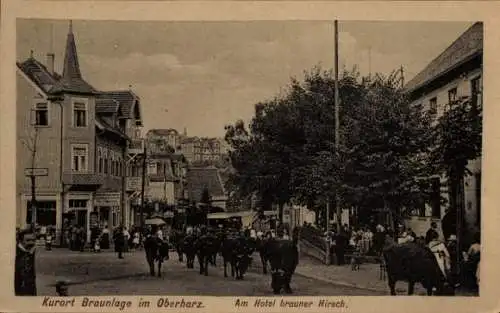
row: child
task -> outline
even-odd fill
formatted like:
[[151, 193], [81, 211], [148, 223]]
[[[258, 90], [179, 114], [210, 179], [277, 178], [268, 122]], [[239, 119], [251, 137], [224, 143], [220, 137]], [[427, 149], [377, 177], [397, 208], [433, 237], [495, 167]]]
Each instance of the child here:
[[360, 253], [361, 247], [361, 242], [362, 241], [358, 240], [355, 246], [355, 248], [353, 252], [353, 256], [351, 258], [351, 270], [354, 271], [359, 271], [360, 267], [361, 259], [361, 251]]
[[101, 236], [97, 237], [94, 243], [94, 252], [98, 253], [99, 252], [101, 251], [100, 243], [101, 241]]
[[140, 244], [140, 236], [139, 232], [135, 231], [137, 232], [134, 232], [132, 243], [133, 249], [138, 249]]
[[51, 233], [50, 229], [46, 235], [45, 240], [45, 248], [47, 251], [51, 251], [52, 245], [52, 231]]

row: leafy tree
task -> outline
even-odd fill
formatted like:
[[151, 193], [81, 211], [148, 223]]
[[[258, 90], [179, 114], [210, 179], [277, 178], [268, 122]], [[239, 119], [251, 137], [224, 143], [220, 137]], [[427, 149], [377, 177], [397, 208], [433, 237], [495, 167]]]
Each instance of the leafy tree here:
[[244, 195], [257, 191], [264, 202], [276, 202], [281, 205], [287, 202], [295, 202], [322, 210], [328, 198], [332, 199], [334, 194], [340, 194], [343, 207], [356, 207], [369, 213], [369, 209], [375, 207], [390, 207], [397, 214], [400, 207], [409, 205], [425, 196], [426, 185], [416, 177], [426, 177], [428, 170], [423, 159], [429, 138], [429, 120], [420, 107], [412, 105], [397, 86], [393, 75], [386, 78], [379, 75], [374, 79], [361, 78], [355, 70], [343, 73], [339, 86], [341, 99], [339, 151], [335, 151], [334, 132], [334, 80], [330, 72], [315, 69], [305, 74], [303, 83], [293, 78], [285, 94], [275, 99], [257, 104], [255, 115], [248, 131], [241, 122], [226, 128], [226, 139], [233, 148], [230, 155], [235, 172], [230, 182]]
[[[463, 97], [449, 104], [443, 115], [438, 120], [433, 129], [433, 141], [434, 145], [430, 157], [430, 164], [434, 165], [434, 170], [438, 173], [445, 174], [448, 179], [450, 207], [452, 214], [464, 214], [464, 179], [467, 175], [471, 174], [467, 167], [470, 161], [477, 159], [481, 156], [482, 146], [482, 110], [472, 98], [467, 97]], [[462, 217], [461, 222], [462, 235], [465, 234], [464, 220]]]

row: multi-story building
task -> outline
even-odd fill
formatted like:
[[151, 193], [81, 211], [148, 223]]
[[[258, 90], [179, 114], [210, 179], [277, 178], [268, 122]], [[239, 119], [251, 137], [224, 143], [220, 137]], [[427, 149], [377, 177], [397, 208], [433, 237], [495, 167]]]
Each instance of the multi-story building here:
[[150, 149], [157, 149], [152, 152], [161, 152], [169, 150], [173, 152], [179, 153], [181, 149], [181, 136], [177, 130], [169, 128], [171, 129], [152, 129], [147, 132], [146, 137], [149, 143], [154, 143], [154, 145], [150, 145]]
[[216, 138], [184, 137], [181, 142], [181, 146], [182, 152], [186, 158], [190, 163], [205, 162], [213, 162], [220, 161], [224, 156], [224, 150], [220, 139]]
[[[438, 56], [433, 60], [405, 86], [415, 104], [424, 104], [433, 113], [436, 121], [445, 111], [449, 103], [462, 97], [469, 97], [477, 107], [482, 107], [482, 83], [483, 29], [482, 23], [475, 23]], [[474, 231], [480, 229], [481, 199], [481, 159], [479, 158], [468, 163], [468, 168], [472, 174], [465, 178], [464, 186], [465, 219], [468, 229]], [[435, 197], [434, 203], [427, 204], [419, 210], [415, 210], [408, 224], [419, 234], [423, 234], [428, 228], [431, 221], [440, 222], [448, 207], [439, 203], [439, 197]], [[448, 199], [448, 190], [445, 177], [434, 179], [435, 193]]]
[[[84, 80], [80, 70], [74, 34], [70, 23], [66, 44], [62, 76], [54, 71], [55, 54], [49, 54], [45, 66], [33, 56], [17, 64], [17, 151], [18, 161], [16, 185], [17, 189], [17, 227], [33, 224], [55, 227], [57, 239], [72, 223], [86, 228], [88, 237], [90, 227], [106, 225], [110, 227], [130, 223], [130, 197], [138, 186], [128, 186], [127, 173], [141, 174], [131, 164], [130, 160], [143, 151], [138, 129], [143, 126], [139, 99], [131, 90], [103, 92], [96, 89]], [[30, 179], [32, 174], [41, 175], [36, 177], [36, 184], [32, 185]], [[35, 195], [34, 207], [31, 202]]]
[[159, 140], [155, 137], [151, 136], [151, 130], [147, 137], [147, 154], [148, 172], [147, 170], [148, 184], [146, 193], [148, 199], [154, 203], [162, 203], [168, 205], [173, 205], [177, 204], [179, 200], [184, 198], [184, 192], [186, 188], [186, 184], [187, 162], [182, 154], [176, 154], [173, 150], [168, 148], [170, 145], [165, 146], [165, 140]]

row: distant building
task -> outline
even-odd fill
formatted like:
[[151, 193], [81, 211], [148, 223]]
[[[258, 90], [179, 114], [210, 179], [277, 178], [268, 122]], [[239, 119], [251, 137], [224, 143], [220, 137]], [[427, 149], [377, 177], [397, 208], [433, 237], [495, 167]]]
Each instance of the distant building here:
[[[90, 227], [105, 226], [113, 227], [120, 224], [129, 225], [131, 213], [130, 207], [131, 195], [137, 190], [137, 186], [128, 186], [128, 179], [133, 171], [138, 174], [129, 161], [131, 155], [142, 150], [142, 142], [139, 137], [142, 124], [142, 117], [139, 97], [130, 90], [111, 92], [99, 91], [84, 80], [79, 65], [74, 34], [70, 21], [62, 76], [54, 71], [54, 55], [49, 53], [46, 65], [35, 59], [33, 55], [17, 65], [17, 151], [18, 163], [16, 184], [17, 190], [17, 216], [16, 223], [19, 228], [32, 223], [42, 226], [49, 226], [55, 228], [57, 240], [72, 225], [78, 225], [86, 228], [88, 238]], [[32, 196], [29, 168], [46, 169], [48, 175], [36, 177], [36, 205], [33, 211], [31, 202]], [[36, 155], [30, 152], [36, 145]]]
[[223, 208], [224, 210], [226, 207], [227, 195], [221, 178], [219, 172], [219, 170], [214, 167], [203, 168], [190, 168], [187, 173], [187, 183], [188, 197], [190, 201], [198, 203], [201, 201], [204, 190], [207, 189], [211, 200], [211, 205]]
[[150, 145], [150, 149], [154, 149], [154, 153], [159, 152], [169, 151], [177, 153], [181, 153], [181, 136], [176, 129], [152, 129], [147, 132], [146, 137]]
[[[463, 97], [470, 97], [474, 103], [480, 107], [482, 106], [482, 85], [483, 49], [483, 23], [475, 23], [408, 83], [405, 87], [410, 94], [414, 103], [424, 104], [434, 115], [436, 120], [445, 112], [450, 102]], [[468, 228], [472, 230], [479, 230], [481, 215], [481, 158], [469, 162], [468, 168], [473, 174], [465, 179], [464, 188], [465, 218]], [[439, 223], [448, 208], [442, 205], [437, 200], [433, 203], [429, 203], [414, 211], [408, 225], [419, 235], [424, 233], [429, 227], [431, 220]], [[435, 178], [434, 185], [435, 194], [448, 199], [448, 190], [445, 177]]]
[[181, 148], [182, 152], [190, 164], [201, 163], [208, 163], [208, 164], [220, 161], [227, 155], [227, 147], [223, 144], [223, 140], [218, 138], [211, 138], [189, 137], [184, 137], [181, 141]]

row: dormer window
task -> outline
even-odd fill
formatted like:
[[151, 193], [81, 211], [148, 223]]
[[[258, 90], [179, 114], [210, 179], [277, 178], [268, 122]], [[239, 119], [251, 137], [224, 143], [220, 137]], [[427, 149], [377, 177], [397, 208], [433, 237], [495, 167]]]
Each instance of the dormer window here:
[[73, 102], [73, 126], [76, 127], [87, 127], [88, 125], [88, 102], [84, 99], [75, 99]]

